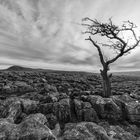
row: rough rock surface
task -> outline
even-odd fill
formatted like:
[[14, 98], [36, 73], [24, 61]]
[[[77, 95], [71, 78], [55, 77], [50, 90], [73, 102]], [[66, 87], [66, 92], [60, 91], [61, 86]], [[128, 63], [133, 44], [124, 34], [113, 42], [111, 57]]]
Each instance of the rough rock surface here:
[[[32, 139], [43, 140], [56, 139], [55, 136], [59, 140], [105, 140], [140, 140], [140, 102], [139, 97], [140, 79], [135, 78], [121, 77], [112, 77], [112, 89], [113, 95], [109, 98], [104, 98], [100, 95], [102, 95], [101, 79], [98, 75], [88, 74], [83, 73], [51, 72], [34, 71], [34, 72], [23, 71], [17, 72], [12, 71], [8, 72], [0, 72], [0, 139], [5, 140], [28, 140]], [[132, 92], [136, 90], [136, 92]]]
[[13, 82], [9, 82], [5, 84], [7, 85], [3, 85], [2, 91], [0, 92], [10, 94], [17, 93], [21, 93], [19, 94], [24, 93], [34, 91], [33, 87], [32, 86], [27, 84], [26, 82], [20, 81], [17, 81]]
[[2, 106], [4, 106], [3, 109], [2, 117], [9, 117], [15, 121], [17, 117], [21, 115], [22, 112], [28, 114], [29, 114], [33, 113], [38, 112], [38, 104], [39, 102], [28, 99], [24, 99], [16, 97], [9, 97], [11, 98], [6, 98], [8, 99], [4, 100]]
[[53, 105], [53, 113], [57, 116], [58, 120], [58, 121], [62, 122], [67, 123], [71, 120], [71, 115], [70, 104], [70, 100], [68, 97], [67, 99], [63, 99], [58, 102], [55, 102]]
[[87, 97], [87, 101], [91, 103], [92, 106], [96, 111], [99, 117], [99, 118], [104, 119], [112, 120], [113, 121], [117, 121], [122, 119], [122, 111], [120, 107], [110, 98], [103, 98], [100, 96], [90, 95]]
[[74, 102], [74, 104], [75, 108], [74, 108], [76, 115], [77, 121], [81, 122], [80, 121], [94, 122], [98, 122], [99, 120], [95, 110], [94, 111], [94, 107], [93, 109], [91, 105], [89, 102], [84, 102], [80, 100], [75, 99]]
[[140, 123], [140, 101], [136, 99], [131, 98], [128, 94], [123, 94], [125, 95], [115, 96], [112, 97], [113, 99], [116, 103], [117, 105], [118, 103], [118, 107], [119, 105], [122, 111], [123, 117], [126, 117], [123, 119], [126, 119], [130, 121], [131, 122], [136, 123]]
[[[136, 138], [135, 135], [134, 135], [128, 131], [127, 131], [124, 129], [128, 129], [128, 125], [127, 128], [123, 128], [118, 125], [111, 125], [107, 122], [100, 122], [99, 125], [103, 127], [106, 131], [108, 136], [112, 138], [110, 139], [117, 140], [137, 140], [137, 136]], [[136, 131], [136, 128], [133, 130]]]
[[45, 124], [46, 122], [47, 124], [47, 120], [44, 115], [40, 114], [32, 114], [27, 117], [19, 124], [15, 124], [8, 119], [1, 119], [0, 122], [0, 139], [5, 140], [40, 140], [44, 139], [49, 140], [53, 140], [57, 139], [55, 137], [50, 130]]
[[73, 124], [75, 123], [70, 123], [66, 124], [64, 131], [63, 138], [65, 140], [111, 140], [109, 136], [107, 134], [103, 127], [99, 126], [96, 124], [92, 122], [80, 122], [82, 123]]
[[2, 114], [1, 118], [2, 117], [5, 118], [5, 117], [10, 120], [10, 121], [14, 123], [21, 114], [22, 113], [21, 102], [16, 98], [10, 98], [6, 100], [3, 102], [4, 109], [3, 107]]

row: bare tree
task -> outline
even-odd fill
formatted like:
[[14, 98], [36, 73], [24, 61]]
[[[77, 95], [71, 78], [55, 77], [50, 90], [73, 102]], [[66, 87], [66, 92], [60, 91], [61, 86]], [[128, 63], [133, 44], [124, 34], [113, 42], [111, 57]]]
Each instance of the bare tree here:
[[[118, 26], [114, 25], [111, 19], [109, 19], [108, 23], [102, 23], [95, 19], [96, 20], [94, 20], [87, 17], [83, 19], [83, 23], [82, 25], [86, 27], [86, 32], [85, 30], [84, 34], [89, 34], [89, 37], [84, 40], [86, 40], [90, 41], [97, 50], [99, 55], [100, 61], [102, 65], [103, 69], [101, 70], [100, 71], [103, 81], [103, 88], [104, 92], [103, 96], [106, 97], [108, 97], [112, 95], [111, 90], [111, 84], [110, 79], [112, 75], [113, 74], [108, 74], [110, 64], [111, 64], [126, 54], [128, 54], [139, 45], [140, 39], [140, 37], [137, 37], [136, 30], [137, 26], [132, 22], [128, 21], [124, 22], [121, 26]], [[114, 51], [115, 51], [115, 55], [111, 58], [107, 59], [106, 58], [103, 54], [102, 46], [103, 47], [108, 47]], [[103, 40], [107, 43], [102, 43], [96, 40], [99, 36], [103, 38]], [[131, 38], [127, 36], [129, 34], [130, 37], [131, 35]]]

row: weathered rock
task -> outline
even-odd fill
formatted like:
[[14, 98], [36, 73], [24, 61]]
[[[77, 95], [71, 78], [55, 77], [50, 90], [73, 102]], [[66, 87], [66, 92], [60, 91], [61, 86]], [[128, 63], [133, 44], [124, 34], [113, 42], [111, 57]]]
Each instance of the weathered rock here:
[[13, 85], [17, 88], [15, 88], [15, 92], [23, 93], [35, 91], [34, 90], [32, 86], [27, 84], [26, 82], [20, 81], [16, 81], [16, 83], [15, 81]]
[[40, 102], [45, 100], [46, 99], [45, 96], [42, 95], [37, 92], [28, 92], [30, 93], [26, 93], [19, 97], [26, 99], [35, 100], [36, 101], [40, 101]]
[[132, 133], [127, 132], [119, 126], [111, 126], [106, 130], [108, 135], [112, 138], [116, 140], [137, 140], [137, 138], [131, 134]]
[[3, 110], [2, 117], [6, 117], [8, 119], [12, 122], [14, 123], [21, 114], [22, 113], [21, 102], [17, 99], [19, 98], [8, 98], [10, 99], [6, 99], [3, 103], [4, 109]]
[[0, 139], [5, 140], [43, 140], [41, 139], [48, 140], [54, 140], [56, 139], [54, 135], [53, 135], [51, 131], [45, 124], [47, 121], [44, 115], [40, 114], [32, 114], [34, 115], [30, 115], [26, 118], [19, 124], [18, 125], [14, 124], [7, 119], [1, 119], [0, 122]]
[[122, 115], [126, 117], [124, 118], [132, 122], [139, 123], [140, 123], [140, 101], [137, 100], [132, 98], [127, 94], [123, 94], [125, 95], [115, 96], [111, 97], [113, 98], [114, 102], [120, 106], [124, 115]]
[[61, 137], [61, 131], [60, 124], [58, 122], [55, 126], [55, 127], [52, 131], [52, 132], [58, 139], [59, 140], [63, 140], [59, 137]]
[[99, 96], [92, 95], [88, 96], [86, 100], [91, 103], [92, 106], [96, 111], [99, 117], [99, 118], [103, 119], [107, 119], [111, 121], [111, 120], [115, 121], [120, 120], [122, 120], [122, 111], [120, 107], [110, 98], [103, 98], [100, 96]]
[[3, 116], [3, 113], [5, 109], [5, 107], [3, 103], [5, 102], [2, 100], [0, 100], [0, 118], [4, 117]]
[[138, 100], [140, 100], [140, 90], [138, 89], [134, 90], [133, 92], [131, 92], [130, 96]]
[[140, 135], [140, 126], [135, 125], [133, 124], [129, 124], [127, 121], [127, 125], [121, 125], [122, 128], [126, 131], [137, 137], [139, 137]]
[[135, 125], [131, 125], [127, 122], [122, 122], [125, 124], [119, 124], [119, 123], [114, 125], [110, 125], [107, 121], [105, 122], [106, 121], [98, 123], [98, 125], [102, 126], [106, 131], [109, 136], [113, 139], [118, 140], [137, 140], [138, 136], [139, 138], [140, 133], [140, 129]]
[[52, 94], [50, 94], [44, 97], [46, 98], [45, 101], [47, 103], [51, 103], [59, 101], [58, 100], [56, 96]]
[[17, 119], [22, 113], [21, 103], [17, 101], [18, 102], [13, 103], [10, 105], [9, 106], [8, 110], [8, 114], [7, 118], [11, 120], [13, 122], [15, 122]]
[[70, 103], [70, 99], [63, 99], [58, 102], [55, 102], [53, 105], [53, 112], [57, 117], [58, 121], [63, 122], [65, 123], [70, 121], [71, 120], [71, 116]]
[[9, 94], [17, 93], [19, 94], [23, 93], [21, 94], [28, 92], [34, 91], [33, 87], [32, 86], [27, 84], [26, 82], [20, 81], [16, 81], [14, 82], [10, 82], [3, 86], [2, 89], [2, 93]]
[[76, 108], [74, 108], [76, 115], [77, 120], [78, 122], [83, 121], [93, 122], [97, 122], [99, 120], [95, 110], [94, 110], [89, 102], [84, 102], [80, 100], [74, 99], [74, 107]]
[[126, 106], [126, 112], [128, 113], [127, 116], [130, 121], [136, 123], [140, 123], [140, 102], [134, 101], [135, 102], [131, 102], [127, 104], [125, 104]]
[[17, 138], [16, 134], [17, 136], [18, 134], [17, 130], [16, 132], [17, 128], [17, 125], [12, 123], [13, 122], [9, 122], [11, 121], [7, 119], [0, 119], [0, 139], [3, 140], [16, 140]]
[[65, 127], [63, 137], [64, 140], [111, 140], [110, 138], [107, 134], [103, 127], [99, 126], [96, 124], [92, 122], [83, 122], [79, 123], [76, 124], [74, 123], [69, 123], [65, 125]]
[[10, 86], [12, 85], [4, 85], [2, 88], [2, 93], [10, 94], [14, 92], [14, 89]]
[[39, 111], [39, 102], [38, 101], [34, 101], [29, 99], [23, 99], [21, 98], [19, 99], [21, 103], [23, 108], [23, 112], [27, 114], [38, 113]]
[[57, 92], [57, 88], [54, 86], [47, 83], [45, 83], [44, 86], [44, 91], [47, 92]]
[[53, 113], [53, 103], [46, 103], [42, 104], [43, 103], [39, 104], [39, 112], [45, 115]]
[[3, 100], [3, 104], [2, 117], [10, 119], [14, 122], [18, 120], [16, 119], [21, 116], [19, 115], [22, 115], [22, 113], [30, 114], [39, 112], [38, 108], [38, 104], [39, 102], [28, 99], [24, 99], [16, 97], [10, 97], [12, 98], [7, 98], [4, 102]]
[[47, 114], [46, 117], [48, 121], [48, 126], [51, 130], [54, 129], [57, 123], [57, 117], [52, 114]]
[[59, 100], [67, 98], [69, 98], [69, 96], [65, 93], [59, 93], [59, 95], [57, 95], [57, 97]]

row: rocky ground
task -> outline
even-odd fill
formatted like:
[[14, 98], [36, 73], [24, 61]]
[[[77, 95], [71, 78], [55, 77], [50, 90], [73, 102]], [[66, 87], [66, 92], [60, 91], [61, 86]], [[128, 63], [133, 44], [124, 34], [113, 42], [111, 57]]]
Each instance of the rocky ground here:
[[102, 93], [101, 83], [101, 79], [98, 74], [70, 72], [63, 72], [51, 71], [47, 72], [43, 71], [1, 71], [0, 74], [0, 140], [140, 140], [140, 77], [117, 76], [113, 76], [112, 81], [112, 88], [113, 96], [106, 98], [101, 97]]

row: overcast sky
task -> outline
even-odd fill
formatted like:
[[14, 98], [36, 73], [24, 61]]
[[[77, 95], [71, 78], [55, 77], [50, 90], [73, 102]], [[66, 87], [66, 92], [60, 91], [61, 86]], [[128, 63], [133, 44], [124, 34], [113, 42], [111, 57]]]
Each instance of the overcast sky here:
[[[112, 16], [112, 19], [116, 24], [120, 24], [121, 22], [126, 20], [130, 20], [140, 27], [140, 0], [0, 0], [0, 68], [6, 67], [10, 65], [18, 65], [30, 67], [57, 69], [72, 70], [93, 71], [97, 70], [101, 67], [99, 61], [97, 50], [88, 42], [83, 39], [86, 37], [81, 34], [83, 27], [80, 26], [82, 17], [89, 17], [94, 19], [96, 18], [101, 21], [105, 21]], [[131, 53], [131, 54], [120, 59], [114, 64], [112, 66], [112, 70], [135, 70], [140, 69], [140, 47], [139, 47]]]

